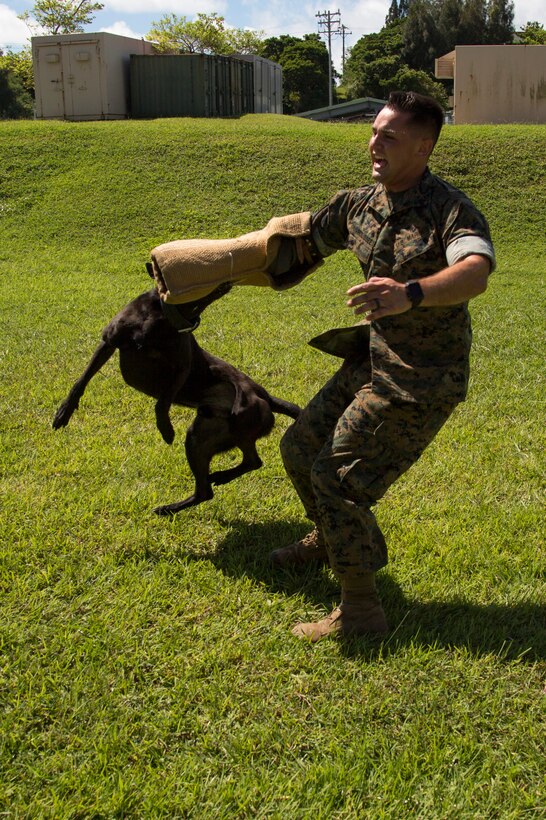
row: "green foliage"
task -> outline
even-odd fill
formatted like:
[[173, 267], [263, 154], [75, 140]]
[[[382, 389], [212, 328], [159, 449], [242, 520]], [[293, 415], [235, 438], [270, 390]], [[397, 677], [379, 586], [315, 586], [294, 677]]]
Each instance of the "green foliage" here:
[[404, 26], [404, 39], [403, 58], [410, 67], [432, 73], [434, 69], [434, 59], [452, 50], [456, 45], [473, 44], [499, 44], [510, 43], [513, 38], [514, 4], [512, 0], [412, 0]]
[[522, 31], [518, 32], [518, 39], [522, 44], [533, 45], [546, 45], [546, 31], [543, 25], [537, 21], [528, 21]]
[[447, 107], [447, 95], [442, 84], [436, 81], [426, 72], [409, 68], [403, 61], [401, 54], [403, 50], [405, 23], [401, 21], [384, 27], [380, 32], [364, 36], [354, 46], [347, 61], [343, 81], [344, 85], [350, 98], [369, 96], [385, 100], [391, 90], [411, 90], [433, 96], [442, 106]]
[[351, 98], [357, 98], [367, 96], [383, 99], [392, 78], [401, 68], [403, 64], [400, 55], [403, 43], [403, 25], [399, 22], [384, 27], [380, 32], [366, 35], [359, 39], [351, 50], [345, 65], [345, 71], [343, 77], [343, 84]]
[[514, 35], [514, 4], [513, 0], [489, 0], [487, 7], [487, 24], [486, 43], [491, 44], [508, 44], [512, 43]]
[[32, 56], [30, 47], [26, 47], [17, 52], [9, 50], [5, 53], [0, 52], [0, 68], [5, 69], [9, 71], [18, 78], [25, 91], [33, 97], [34, 95], [34, 81]]
[[464, 0], [461, 12], [461, 16], [458, 27], [452, 32], [452, 36], [457, 44], [481, 44], [487, 42], [487, 17], [486, 4], [485, 0]]
[[384, 87], [383, 96], [387, 99], [389, 91], [393, 90], [412, 91], [430, 96], [437, 100], [444, 109], [448, 109], [449, 101], [448, 96], [444, 87], [441, 83], [433, 80], [427, 72], [415, 70], [403, 64], [396, 73]]
[[404, 39], [402, 51], [402, 57], [405, 63], [411, 68], [422, 71], [427, 71], [432, 75], [434, 68], [434, 58], [444, 53], [444, 42], [438, 28], [438, 13], [436, 5], [430, 0], [412, 0], [409, 8], [408, 15], [404, 23]]
[[365, 35], [351, 48], [347, 66], [354, 72], [361, 71], [365, 65], [386, 57], [398, 57], [403, 46], [404, 28], [401, 22], [383, 27], [380, 32]]
[[[114, 359], [94, 378], [67, 430], [51, 430], [53, 412], [89, 359], [103, 327], [122, 305], [151, 285], [143, 265], [153, 245], [176, 238], [230, 236], [260, 227], [272, 216], [321, 206], [336, 189], [367, 183], [369, 126], [316, 123], [289, 117], [257, 115], [234, 120], [179, 119], [107, 122], [5, 122], [0, 129], [0, 306], [2, 310], [0, 577], [2, 596], [0, 687], [0, 812], [12, 818], [308, 818], [344, 820], [382, 818], [540, 818], [544, 812], [544, 664], [546, 652], [544, 565], [544, 473], [543, 350], [539, 338], [545, 315], [544, 214], [546, 210], [544, 126], [455, 126], [443, 129], [431, 169], [469, 193], [490, 219], [499, 264], [486, 293], [472, 303], [474, 338], [471, 393], [421, 459], [384, 497], [375, 509], [390, 545], [391, 562], [377, 579], [393, 631], [386, 640], [305, 645], [292, 638], [289, 627], [299, 618], [320, 615], [338, 601], [339, 590], [329, 571], [277, 572], [269, 565], [268, 551], [306, 533], [308, 524], [282, 466], [278, 443], [289, 420], [279, 416], [271, 435], [259, 444], [265, 467], [217, 490], [214, 500], [169, 521], [152, 515], [153, 505], [183, 498], [193, 487], [182, 442], [194, 412], [178, 407], [171, 413], [178, 434], [172, 447], [165, 446], [154, 426], [153, 401], [124, 386]], [[196, 335], [207, 349], [241, 367], [276, 394], [304, 404], [333, 371], [336, 362], [306, 345], [313, 334], [354, 321], [343, 295], [363, 275], [352, 254], [338, 253], [304, 283], [284, 293], [239, 287], [206, 311]], [[235, 463], [234, 453], [219, 457], [218, 469]]]
[[[357, 98], [367, 96], [380, 99], [386, 98], [385, 95], [391, 86], [391, 80], [399, 71], [402, 67], [402, 60], [397, 56], [388, 56], [369, 63], [364, 63], [361, 71], [357, 74], [353, 74], [354, 80], [348, 80], [347, 86], [353, 98]], [[348, 76], [351, 76], [352, 71]]]
[[283, 69], [283, 112], [290, 114], [310, 110], [328, 105], [328, 85], [329, 81], [328, 64], [329, 58], [327, 48], [317, 34], [308, 34], [301, 38], [285, 35], [275, 38], [268, 38], [263, 42], [260, 52], [261, 56], [279, 63]]
[[236, 53], [254, 54], [259, 52], [263, 33], [248, 30], [226, 27], [224, 18], [216, 13], [209, 14], [198, 13], [193, 21], [188, 21], [186, 17], [173, 14], [166, 14], [157, 22], [153, 22], [153, 28], [147, 33], [147, 39], [156, 43], [156, 50], [161, 53], [202, 53], [222, 55], [230, 55]]
[[96, 12], [103, 8], [105, 4], [92, 0], [36, 0], [31, 10], [17, 16], [26, 23], [32, 31], [49, 34], [66, 34], [84, 32], [84, 26], [92, 22]]
[[412, 0], [391, 0], [391, 4], [387, 15], [385, 21], [386, 26], [399, 22], [407, 17], [409, 5]]
[[0, 66], [0, 119], [18, 119], [31, 118], [33, 114], [33, 100], [29, 93], [27, 92], [18, 76], [6, 68]]

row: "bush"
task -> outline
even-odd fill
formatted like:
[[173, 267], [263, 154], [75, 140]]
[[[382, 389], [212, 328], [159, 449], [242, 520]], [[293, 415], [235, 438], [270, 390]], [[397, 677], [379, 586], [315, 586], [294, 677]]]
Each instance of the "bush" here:
[[21, 80], [12, 72], [4, 68], [0, 68], [0, 119], [20, 119], [31, 118], [33, 115], [33, 101], [31, 96], [25, 89]]

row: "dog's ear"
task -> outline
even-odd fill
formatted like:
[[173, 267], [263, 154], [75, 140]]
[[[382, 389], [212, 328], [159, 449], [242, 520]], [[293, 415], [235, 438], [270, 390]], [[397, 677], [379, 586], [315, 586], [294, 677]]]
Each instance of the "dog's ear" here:
[[154, 277], [153, 271], [153, 267], [151, 262], [146, 262], [146, 268], [149, 276], [153, 279]]

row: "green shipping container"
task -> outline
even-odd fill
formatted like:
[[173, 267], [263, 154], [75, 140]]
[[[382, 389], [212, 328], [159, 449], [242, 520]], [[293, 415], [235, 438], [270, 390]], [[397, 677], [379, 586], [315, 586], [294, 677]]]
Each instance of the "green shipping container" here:
[[252, 64], [242, 60], [214, 55], [196, 54], [178, 55], [131, 55], [130, 72], [131, 116], [135, 118], [153, 118], [186, 116], [195, 117], [235, 117], [254, 112], [254, 73]]

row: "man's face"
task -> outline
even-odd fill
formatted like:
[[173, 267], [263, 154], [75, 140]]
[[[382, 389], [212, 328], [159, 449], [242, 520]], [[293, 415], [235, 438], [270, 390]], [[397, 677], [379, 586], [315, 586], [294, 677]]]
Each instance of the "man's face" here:
[[378, 114], [372, 126], [372, 136], [369, 143], [369, 147], [372, 164], [372, 176], [374, 181], [382, 183], [387, 190], [394, 192], [405, 191], [417, 184], [425, 169], [434, 144], [432, 138], [418, 126], [410, 125], [411, 115], [404, 112], [398, 112], [386, 106]]

